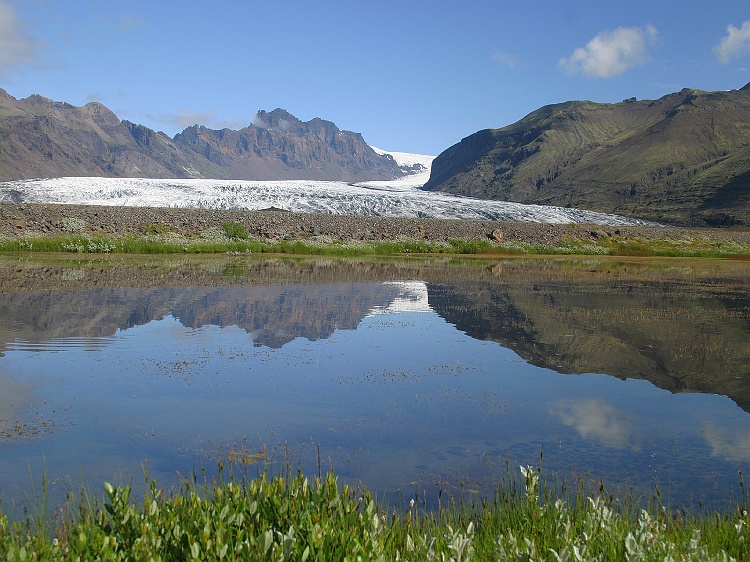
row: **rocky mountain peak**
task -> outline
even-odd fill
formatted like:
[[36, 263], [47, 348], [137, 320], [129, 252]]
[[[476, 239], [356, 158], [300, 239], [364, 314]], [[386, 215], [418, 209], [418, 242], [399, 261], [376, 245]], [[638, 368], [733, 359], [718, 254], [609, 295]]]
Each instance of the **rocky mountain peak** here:
[[313, 133], [323, 139], [329, 140], [335, 135], [340, 132], [339, 128], [332, 122], [317, 117], [307, 122], [302, 121], [284, 109], [278, 108], [270, 112], [263, 110], [258, 111], [254, 124], [255, 127], [277, 131], [284, 133], [291, 133], [299, 135], [305, 135], [309, 133]]
[[0, 181], [48, 177], [81, 176], [169, 178], [200, 178], [254, 180], [317, 180], [362, 181], [394, 179], [405, 174], [390, 156], [376, 153], [358, 133], [341, 132], [334, 123], [317, 118], [304, 123], [286, 110], [259, 111], [254, 124], [239, 131], [226, 128], [216, 131], [199, 124], [188, 128], [172, 139], [147, 127], [120, 119], [103, 104], [94, 101], [80, 108], [64, 102], [57, 102], [36, 94], [19, 101], [0, 89], [0, 126], [4, 134], [0, 159]]
[[116, 114], [110, 110], [104, 105], [98, 102], [90, 102], [81, 108], [81, 114], [86, 117], [90, 118], [98, 124], [110, 126], [117, 126], [120, 122], [120, 121]]
[[281, 108], [277, 108], [270, 112], [263, 110], [258, 111], [254, 123], [255, 127], [276, 130], [283, 132], [307, 132], [303, 122], [287, 111]]

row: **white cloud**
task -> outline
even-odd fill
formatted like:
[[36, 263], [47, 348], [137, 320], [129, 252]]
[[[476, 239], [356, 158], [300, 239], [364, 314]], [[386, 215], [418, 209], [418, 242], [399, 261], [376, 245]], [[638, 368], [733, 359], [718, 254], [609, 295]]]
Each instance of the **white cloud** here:
[[739, 56], [746, 53], [750, 53], [750, 20], [744, 22], [740, 28], [730, 25], [727, 28], [727, 33], [713, 50], [718, 61], [725, 64], [729, 62], [731, 58]]
[[212, 124], [216, 114], [215, 110], [210, 109], [200, 112], [191, 111], [184, 109], [180, 109], [177, 115], [167, 116], [166, 121], [172, 125], [181, 129], [197, 124], [207, 126]]
[[517, 65], [518, 61], [518, 56], [510, 53], [501, 52], [495, 51], [490, 59], [501, 64], [507, 66], [512, 69]]
[[629, 27], [620, 27], [612, 31], [605, 31], [598, 34], [584, 47], [575, 49], [571, 56], [560, 60], [561, 67], [567, 72], [573, 74], [582, 74], [589, 77], [604, 78], [618, 75], [632, 67], [642, 65], [648, 60], [647, 53], [648, 47], [654, 43], [658, 35], [655, 27], [649, 25], [643, 28]]
[[181, 131], [193, 125], [202, 125], [212, 129], [222, 129], [226, 128], [238, 130], [246, 127], [248, 123], [240, 119], [219, 119], [216, 110], [210, 108], [203, 111], [193, 111], [186, 109], [180, 109], [175, 113], [157, 115], [146, 113], [146, 118], [154, 122], [166, 125], [169, 129], [174, 130]]
[[21, 24], [17, 18], [12, 7], [7, 2], [0, 2], [0, 79], [6, 70], [26, 64], [34, 64], [37, 60], [36, 50], [39, 43], [26, 34]]

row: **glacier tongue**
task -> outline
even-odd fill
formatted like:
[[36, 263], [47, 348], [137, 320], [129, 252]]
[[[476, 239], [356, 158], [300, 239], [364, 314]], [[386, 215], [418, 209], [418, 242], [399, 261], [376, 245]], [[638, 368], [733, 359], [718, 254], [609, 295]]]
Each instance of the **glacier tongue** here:
[[96, 205], [258, 210], [274, 207], [294, 212], [339, 214], [344, 215], [539, 222], [548, 223], [586, 223], [608, 225], [654, 224], [641, 220], [576, 209], [474, 199], [422, 191], [402, 180], [356, 184], [325, 181], [227, 181], [221, 180], [70, 177], [61, 178], [0, 182], [0, 202], [16, 202]]
[[353, 184], [329, 181], [244, 181], [234, 180], [73, 177], [0, 182], [0, 202], [19, 202], [64, 204], [258, 210], [273, 207], [295, 212], [336, 214], [343, 215], [541, 222], [546, 223], [586, 223], [606, 225], [642, 225], [655, 223], [620, 216], [575, 209], [474, 199], [424, 191], [420, 189], [429, 177], [432, 156], [391, 153], [399, 163], [413, 166], [416, 173], [397, 180]]

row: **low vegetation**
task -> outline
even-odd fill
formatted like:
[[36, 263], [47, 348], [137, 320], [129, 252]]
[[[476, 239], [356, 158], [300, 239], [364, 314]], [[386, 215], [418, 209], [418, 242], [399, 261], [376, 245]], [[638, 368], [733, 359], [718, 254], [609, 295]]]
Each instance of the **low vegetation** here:
[[429, 511], [418, 499], [399, 511], [380, 504], [369, 491], [340, 484], [333, 471], [311, 481], [301, 474], [270, 477], [264, 472], [255, 478], [223, 472], [213, 481], [186, 480], [178, 490], [166, 491], [150, 480], [142, 501], [133, 501], [130, 487], [105, 484], [101, 501], [84, 492], [71, 497], [50, 523], [43, 516], [14, 523], [0, 513], [0, 554], [4, 560], [332, 560], [426, 560], [435, 561], [501, 560], [630, 560], [744, 560], [748, 554], [748, 515], [745, 504], [736, 504], [727, 512], [695, 517], [683, 512], [669, 513], [659, 505], [644, 509], [636, 505], [622, 504], [602, 491], [593, 498], [578, 492], [551, 491], [536, 468], [522, 466], [520, 477], [509, 476], [498, 483], [494, 497], [471, 502], [448, 501]]
[[380, 256], [434, 254], [484, 255], [597, 255], [675, 257], [750, 257], [750, 243], [718, 240], [707, 237], [686, 237], [679, 240], [667, 239], [645, 240], [609, 236], [593, 239], [586, 237], [566, 239], [554, 244], [537, 244], [514, 241], [497, 242], [488, 238], [462, 239], [457, 238], [441, 241], [408, 238], [401, 236], [391, 240], [370, 241], [358, 240], [343, 240], [324, 235], [285, 239], [258, 238], [249, 235], [243, 224], [227, 222], [190, 237], [180, 235], [163, 225], [152, 225], [147, 228], [147, 233], [139, 236], [93, 235], [72, 233], [60, 236], [48, 236], [0, 237], [0, 252], [61, 252], [84, 253], [170, 254], [179, 253], [226, 253], [230, 254], [265, 253], [306, 255], [359, 256]]

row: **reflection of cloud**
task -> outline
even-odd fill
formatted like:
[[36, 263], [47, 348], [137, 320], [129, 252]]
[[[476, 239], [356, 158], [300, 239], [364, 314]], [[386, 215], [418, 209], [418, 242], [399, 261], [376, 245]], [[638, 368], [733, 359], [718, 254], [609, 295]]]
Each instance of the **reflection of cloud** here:
[[750, 460], [750, 430], [746, 429], [719, 427], [716, 426], [713, 421], [708, 421], [703, 427], [701, 432], [706, 441], [712, 449], [712, 456], [721, 458], [728, 461], [733, 461], [737, 462]]
[[625, 413], [615, 408], [606, 401], [599, 399], [582, 399], [558, 403], [551, 413], [559, 417], [564, 424], [575, 429], [583, 439], [597, 441], [606, 446], [616, 448], [624, 448], [631, 444], [632, 424]]
[[589, 77], [604, 78], [619, 75], [628, 69], [645, 63], [647, 59], [647, 47], [655, 41], [658, 34], [656, 29], [649, 25], [644, 28], [630, 28], [620, 27], [613, 31], [601, 32], [588, 42], [585, 47], [575, 49], [571, 56], [560, 60], [561, 67], [567, 72], [574, 74], [582, 74]]
[[742, 23], [741, 29], [729, 24], [727, 28], [727, 33], [713, 50], [718, 61], [725, 64], [729, 62], [731, 58], [750, 52], [750, 19]]

